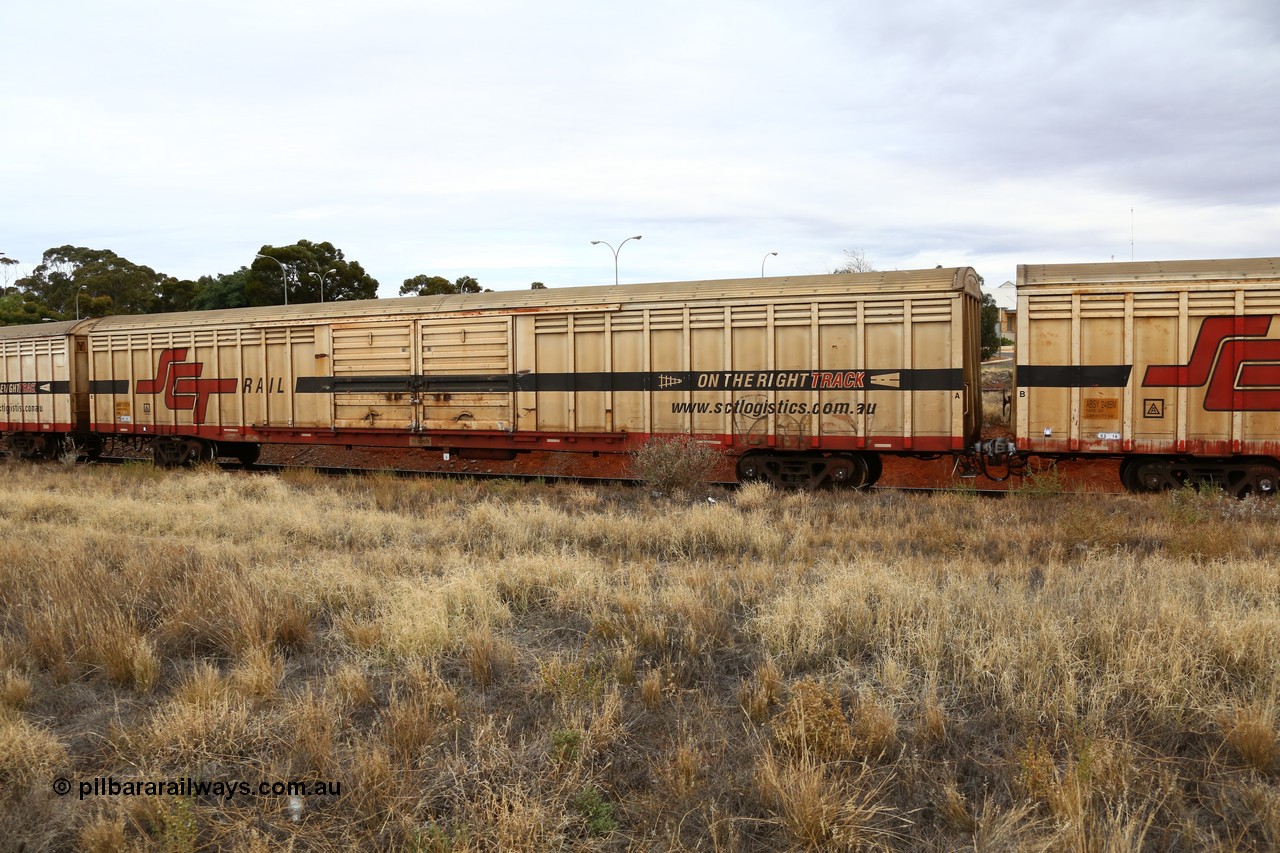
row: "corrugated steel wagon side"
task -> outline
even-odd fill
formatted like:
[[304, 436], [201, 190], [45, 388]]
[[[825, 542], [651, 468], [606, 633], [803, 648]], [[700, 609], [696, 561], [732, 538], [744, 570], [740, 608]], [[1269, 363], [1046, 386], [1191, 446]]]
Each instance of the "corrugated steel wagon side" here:
[[82, 324], [73, 321], [0, 328], [0, 428], [15, 455], [26, 458], [54, 458], [64, 451], [67, 437], [88, 433], [88, 393], [84, 336], [73, 331]]
[[169, 466], [223, 455], [249, 463], [256, 460], [262, 443], [270, 441], [334, 442], [332, 401], [319, 395], [299, 392], [297, 386], [329, 372], [329, 318], [343, 307], [297, 306], [102, 318], [87, 334], [92, 387], [91, 428], [97, 434], [152, 447], [156, 461]]
[[443, 458], [534, 459], [556, 454], [555, 471], [574, 473], [566, 459], [619, 458], [656, 436], [685, 436], [717, 446], [738, 462], [738, 476], [796, 485], [873, 483], [882, 453], [925, 455], [960, 451], [977, 438], [981, 418], [978, 368], [980, 279], [969, 267], [918, 271], [674, 283], [409, 298], [145, 316], [112, 316], [81, 325], [85, 367], [83, 428], [93, 435], [151, 445], [162, 465], [221, 455], [252, 461], [265, 442], [420, 448]]
[[1018, 343], [1016, 419], [1019, 448], [1047, 454], [1091, 454], [1120, 457], [1122, 483], [1132, 490], [1153, 490], [1200, 482], [1217, 482], [1235, 494], [1275, 491], [1280, 476], [1280, 324], [1280, 258], [1025, 266], [1018, 267]]

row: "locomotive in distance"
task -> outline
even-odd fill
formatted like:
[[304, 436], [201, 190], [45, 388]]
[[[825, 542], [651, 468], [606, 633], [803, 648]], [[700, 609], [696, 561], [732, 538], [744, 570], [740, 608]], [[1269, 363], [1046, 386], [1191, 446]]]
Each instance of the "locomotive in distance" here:
[[117, 316], [0, 329], [0, 428], [13, 455], [31, 459], [98, 454], [109, 440], [149, 449], [160, 466], [228, 456], [250, 465], [267, 443], [399, 448], [436, 457], [445, 469], [458, 460], [485, 459], [511, 473], [627, 476], [629, 455], [652, 439], [683, 437], [718, 447], [733, 478], [797, 487], [868, 487], [880, 476], [884, 456], [951, 457], [995, 479], [1019, 468], [1029, 456], [1115, 459], [1120, 483], [1136, 492], [1211, 481], [1238, 495], [1274, 492], [1280, 475], [1280, 323], [1280, 258], [1125, 263], [1021, 265], [1018, 269], [1012, 437], [982, 440], [980, 280], [972, 268], [668, 283], [422, 297], [143, 316]]

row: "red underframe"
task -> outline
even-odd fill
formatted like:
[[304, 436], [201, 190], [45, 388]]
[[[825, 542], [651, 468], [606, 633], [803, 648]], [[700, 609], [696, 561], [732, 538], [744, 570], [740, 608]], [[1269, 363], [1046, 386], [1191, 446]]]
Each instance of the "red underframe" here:
[[[652, 435], [643, 433], [525, 432], [481, 431], [434, 431], [335, 429], [320, 427], [247, 427], [232, 432], [220, 426], [134, 425], [124, 429], [115, 424], [93, 424], [91, 430], [106, 436], [148, 437], [171, 435], [190, 436], [225, 442], [242, 442], [438, 449], [455, 448], [480, 448], [510, 450], [558, 450], [566, 452], [594, 452], [627, 453], [643, 445]], [[856, 450], [916, 453], [938, 453], [964, 450], [966, 443], [963, 438], [951, 436], [874, 436], [868, 437], [826, 436], [810, 441], [805, 448], [790, 447], [772, 437], [762, 444], [746, 444], [730, 435], [695, 432], [695, 439], [741, 451], [760, 449]], [[679, 433], [654, 433], [653, 436], [671, 437]]]
[[[609, 433], [454, 431], [362, 430], [354, 429], [254, 427], [232, 432], [220, 426], [142, 425], [122, 429], [116, 424], [94, 424], [90, 430], [106, 437], [192, 436], [216, 441], [437, 450], [474, 449], [592, 453], [629, 453], [641, 447], [652, 435], [643, 433]], [[1018, 439], [1018, 448], [1029, 453], [1074, 457], [1117, 458], [1135, 455], [1162, 455], [1204, 457], [1260, 456], [1280, 458], [1280, 440], [1255, 441], [1245, 440], [1124, 440], [1104, 449], [1082, 447], [1079, 440], [1037, 437], [1033, 440]], [[762, 444], [748, 444], [724, 434], [693, 434], [694, 438], [736, 452], [775, 450], [861, 451], [906, 454], [949, 453], [963, 451], [968, 445], [962, 438], [949, 436], [921, 436], [821, 437], [805, 448], [789, 447], [773, 438]], [[70, 423], [37, 424], [0, 421], [0, 433], [71, 433]], [[652, 436], [669, 437], [684, 435], [677, 433], [656, 433]]]

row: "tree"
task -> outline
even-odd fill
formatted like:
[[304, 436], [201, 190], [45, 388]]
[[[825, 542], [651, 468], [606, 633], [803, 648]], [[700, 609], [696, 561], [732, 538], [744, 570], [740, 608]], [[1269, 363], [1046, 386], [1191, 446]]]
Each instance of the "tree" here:
[[0, 279], [3, 283], [3, 287], [8, 288], [10, 281], [18, 271], [16, 269], [20, 262], [16, 259], [0, 256]]
[[109, 250], [98, 250], [69, 245], [45, 251], [41, 262], [28, 277], [18, 280], [14, 285], [48, 307], [52, 315], [70, 319], [75, 317], [78, 303], [81, 316], [112, 314], [140, 314], [160, 310], [164, 286], [175, 292], [181, 289], [175, 285], [176, 279], [156, 273], [151, 268], [135, 264]]
[[992, 295], [984, 292], [981, 301], [981, 358], [985, 361], [1000, 351], [999, 319], [999, 308]]
[[0, 298], [0, 326], [5, 326], [38, 323], [52, 315], [48, 306], [29, 293], [14, 287], [6, 287]]
[[452, 283], [442, 276], [433, 276], [419, 275], [410, 279], [406, 279], [399, 290], [401, 296], [412, 295], [417, 296], [440, 295], [469, 293], [492, 292], [488, 289], [482, 289], [476, 279], [470, 276], [462, 276]]
[[249, 268], [242, 266], [237, 272], [220, 274], [216, 276], [202, 276], [197, 283], [197, 291], [190, 304], [191, 310], [215, 310], [246, 307], [250, 304], [246, 290], [249, 285], [252, 274]]
[[421, 296], [449, 294], [454, 292], [452, 283], [440, 276], [428, 276], [421, 274], [404, 281], [399, 290], [399, 295], [404, 296], [408, 295]]
[[536, 281], [531, 283], [531, 289], [536, 290], [542, 290], [547, 289], [547, 285], [540, 281]]
[[369, 275], [358, 262], [346, 260], [344, 253], [328, 242], [317, 243], [301, 240], [292, 245], [281, 247], [263, 246], [258, 253], [266, 258], [255, 258], [249, 270], [249, 277], [244, 288], [246, 304], [256, 306], [282, 304], [313, 303], [321, 301], [321, 282], [319, 276], [323, 276], [323, 297], [325, 302], [377, 298], [378, 282]]
[[154, 304], [154, 310], [160, 312], [182, 312], [192, 310], [194, 302], [200, 291], [200, 285], [198, 281], [182, 280], [169, 276], [163, 276], [159, 283], [159, 292]]
[[834, 270], [834, 274], [864, 273], [877, 271], [873, 263], [867, 259], [863, 250], [857, 249], [853, 250], [845, 250], [844, 254], [846, 259], [843, 265]]

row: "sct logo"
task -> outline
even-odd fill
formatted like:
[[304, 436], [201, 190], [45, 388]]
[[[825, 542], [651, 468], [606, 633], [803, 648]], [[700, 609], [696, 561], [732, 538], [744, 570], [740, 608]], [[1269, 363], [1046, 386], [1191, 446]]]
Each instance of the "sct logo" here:
[[173, 348], [161, 351], [155, 379], [138, 380], [136, 391], [140, 394], [163, 394], [165, 405], [172, 410], [191, 410], [194, 425], [204, 423], [210, 395], [235, 392], [237, 387], [236, 379], [200, 379], [203, 369], [203, 362], [185, 362], [187, 348]]
[[1142, 383], [1144, 387], [1198, 387], [1207, 384], [1203, 408], [1208, 411], [1280, 411], [1280, 339], [1265, 339], [1272, 320], [1272, 316], [1223, 316], [1204, 319], [1187, 365], [1153, 365], [1148, 367]]

